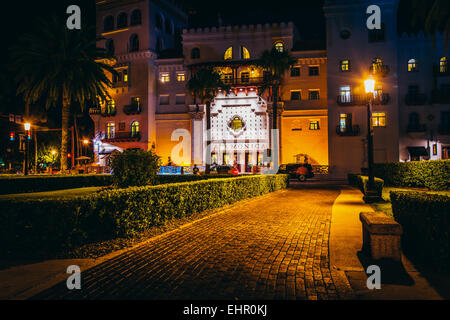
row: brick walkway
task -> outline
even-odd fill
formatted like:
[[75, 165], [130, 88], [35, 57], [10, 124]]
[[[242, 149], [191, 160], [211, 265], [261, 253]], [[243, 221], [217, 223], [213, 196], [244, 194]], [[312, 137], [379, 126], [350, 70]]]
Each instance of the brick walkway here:
[[332, 205], [339, 192], [337, 187], [316, 187], [305, 184], [238, 204], [225, 211], [194, 223], [183, 228], [156, 238], [148, 243], [96, 266], [82, 273], [82, 290], [68, 291], [64, 282], [40, 293], [33, 299], [240, 299], [339, 299], [330, 271], [328, 248]]

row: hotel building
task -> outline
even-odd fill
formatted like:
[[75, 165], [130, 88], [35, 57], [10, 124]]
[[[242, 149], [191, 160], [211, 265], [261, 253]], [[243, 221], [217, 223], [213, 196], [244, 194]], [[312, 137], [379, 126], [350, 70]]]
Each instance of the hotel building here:
[[375, 141], [375, 162], [449, 158], [449, 91], [450, 76], [442, 39], [438, 36], [435, 47], [422, 35], [411, 37], [397, 34], [396, 19], [398, 0], [375, 1], [382, 9], [382, 30], [370, 31], [365, 27], [367, 1], [326, 1], [324, 9], [327, 23], [327, 48], [305, 49], [296, 26], [292, 23], [220, 26], [192, 29], [187, 28], [187, 16], [180, 8], [163, 0], [111, 0], [97, 2], [97, 32], [106, 39], [100, 44], [115, 54], [118, 74], [113, 80], [115, 86], [110, 90], [111, 100], [90, 110], [96, 133], [94, 144], [97, 162], [106, 167], [112, 152], [132, 148], [153, 149], [165, 165], [183, 155], [176, 165], [204, 165], [206, 158], [206, 127], [205, 106], [195, 104], [192, 94], [186, 89], [186, 83], [195, 72], [204, 67], [214, 68], [231, 88], [230, 92], [219, 92], [211, 105], [211, 160], [218, 164], [238, 164], [244, 173], [256, 165], [265, 165], [264, 154], [271, 147], [272, 105], [270, 92], [261, 90], [264, 83], [264, 72], [255, 63], [264, 50], [276, 49], [289, 51], [297, 63], [284, 76], [278, 106], [278, 127], [280, 131], [280, 163], [303, 162], [306, 156], [310, 164], [328, 166], [331, 174], [341, 177], [350, 172], [358, 172], [367, 165], [366, 135], [367, 129], [366, 99], [362, 89], [363, 81], [371, 74], [376, 80], [373, 121]]

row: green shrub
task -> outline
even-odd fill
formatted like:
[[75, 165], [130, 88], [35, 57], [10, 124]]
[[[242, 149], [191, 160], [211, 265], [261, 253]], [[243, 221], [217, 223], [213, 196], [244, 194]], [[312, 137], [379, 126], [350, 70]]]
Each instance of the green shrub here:
[[394, 163], [379, 163], [374, 166], [375, 175], [383, 179], [388, 186], [401, 187], [424, 187], [430, 190], [449, 190], [450, 176], [450, 160], [435, 160], [431, 161], [418, 161]]
[[[369, 182], [369, 178], [368, 176], [364, 176], [358, 175], [357, 177], [358, 183], [358, 187], [363, 194], [367, 195], [368, 184]], [[384, 182], [382, 179], [375, 177], [374, 180], [374, 188], [376, 192], [377, 197], [381, 199], [382, 199], [382, 192], [384, 184]]]
[[84, 197], [64, 200], [11, 200], [0, 201], [2, 209], [0, 213], [0, 256], [42, 256], [84, 244], [119, 237], [129, 237], [152, 226], [162, 224], [174, 218], [180, 218], [209, 209], [216, 208], [242, 200], [286, 188], [288, 180], [288, 175], [266, 175], [262, 176], [248, 176], [233, 178], [209, 179], [209, 180], [122, 189], [107, 190]]
[[65, 189], [82, 188], [86, 187], [105, 186], [111, 185], [113, 182], [111, 175], [96, 175], [93, 174], [89, 175], [78, 175], [70, 176], [72, 175], [30, 176], [4, 176], [0, 178], [0, 194], [8, 194], [21, 193], [38, 192], [51, 191]]
[[402, 244], [404, 252], [417, 262], [437, 270], [444, 271], [450, 271], [450, 240], [449, 236], [450, 228], [450, 197], [422, 192], [391, 191], [390, 196], [393, 213], [395, 220], [401, 224], [403, 229]]
[[349, 173], [347, 176], [349, 185], [352, 186], [357, 187], [358, 185], [358, 176], [360, 175], [356, 174]]
[[160, 158], [150, 150], [148, 151], [140, 149], [128, 149], [113, 156], [111, 164], [115, 184], [119, 187], [124, 188], [131, 186], [144, 186], [150, 184], [155, 184], [156, 180], [156, 175], [159, 170], [160, 162]]

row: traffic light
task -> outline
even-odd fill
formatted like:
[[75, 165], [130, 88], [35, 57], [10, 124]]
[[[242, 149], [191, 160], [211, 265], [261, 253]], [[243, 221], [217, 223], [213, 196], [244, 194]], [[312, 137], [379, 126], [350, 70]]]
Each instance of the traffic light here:
[[30, 140], [31, 138], [31, 130], [28, 130], [26, 131], [27, 135], [27, 139]]
[[10, 141], [14, 141], [15, 139], [15, 132], [11, 131], [13, 132], [10, 132]]

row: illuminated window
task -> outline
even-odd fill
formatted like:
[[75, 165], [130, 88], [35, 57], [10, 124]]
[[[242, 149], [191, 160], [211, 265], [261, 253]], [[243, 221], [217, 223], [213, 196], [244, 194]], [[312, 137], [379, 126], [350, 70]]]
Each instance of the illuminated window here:
[[110, 100], [107, 102], [106, 109], [106, 113], [110, 115], [116, 114], [115, 113], [116, 111], [115, 102], [114, 100]]
[[289, 76], [294, 77], [299, 77], [300, 75], [300, 67], [292, 67], [291, 70], [291, 75]]
[[122, 74], [123, 72], [123, 80], [124, 82], [128, 82], [128, 69], [123, 69]]
[[185, 74], [184, 72], [182, 73], [177, 73], [177, 81], [180, 82], [184, 82], [185, 80]]
[[224, 74], [223, 77], [223, 82], [226, 84], [231, 84], [233, 81], [233, 75], [231, 74]]
[[340, 63], [340, 69], [343, 73], [344, 72], [350, 71], [350, 61], [348, 60], [342, 60]]
[[348, 103], [351, 102], [351, 90], [350, 86], [344, 86], [340, 88], [340, 102], [344, 103]]
[[382, 70], [383, 63], [382, 59], [378, 58], [374, 58], [372, 61], [372, 69], [374, 74], [378, 72], [381, 72]]
[[131, 104], [139, 108], [140, 106], [140, 98], [138, 97], [132, 97], [131, 100]]
[[386, 125], [386, 114], [383, 112], [376, 112], [372, 113], [372, 123], [374, 127], [385, 127]]
[[310, 120], [310, 123], [309, 130], [320, 130], [319, 124], [319, 120]]
[[294, 90], [292, 91], [291, 92], [291, 96], [290, 100], [301, 100], [301, 91], [299, 90]]
[[106, 126], [106, 138], [109, 139], [113, 139], [115, 136], [115, 123], [107, 123]]
[[382, 85], [378, 84], [378, 86], [377, 84], [374, 90], [374, 94], [373, 92], [374, 98], [380, 97], [378, 98], [381, 98], [382, 97], [383, 91]]
[[229, 164], [230, 158], [228, 154], [227, 153], [223, 153], [222, 160], [223, 160], [223, 164], [225, 165]]
[[347, 132], [352, 130], [352, 115], [350, 114], [341, 113], [340, 116], [339, 124], [339, 128], [340, 132]]
[[160, 74], [160, 80], [163, 84], [164, 83], [170, 82], [170, 76], [168, 72], [164, 72]]
[[448, 61], [446, 57], [442, 57], [440, 60], [440, 69], [439, 69], [441, 73], [446, 73], [448, 70]]
[[418, 71], [417, 64], [417, 60], [415, 59], [410, 59], [408, 62], [408, 72], [413, 72]]
[[229, 60], [233, 58], [233, 49], [234, 48], [230, 47], [225, 51], [224, 58], [224, 60]]
[[284, 46], [282, 42], [276, 42], [274, 46], [277, 51], [279, 52], [283, 52], [284, 50]]
[[213, 164], [217, 164], [217, 155], [214, 151], [212, 154], [211, 152], [211, 163]]
[[131, 136], [134, 137], [138, 137], [139, 135], [139, 122], [137, 121], [133, 121], [131, 124]]
[[243, 46], [241, 46], [241, 59], [250, 59], [250, 54], [247, 48]]
[[309, 76], [318, 76], [319, 74], [319, 67], [317, 66], [310, 66], [309, 69]]
[[432, 148], [433, 152], [432, 150], [434, 156], [436, 156], [438, 153], [437, 148], [438, 150], [437, 145], [438, 144], [433, 144], [433, 150]]
[[319, 100], [320, 98], [320, 91], [316, 89], [314, 90], [309, 90], [309, 100]]
[[238, 131], [242, 129], [243, 125], [242, 121], [239, 117], [235, 117], [231, 122], [231, 129], [235, 130], [233, 131]]

